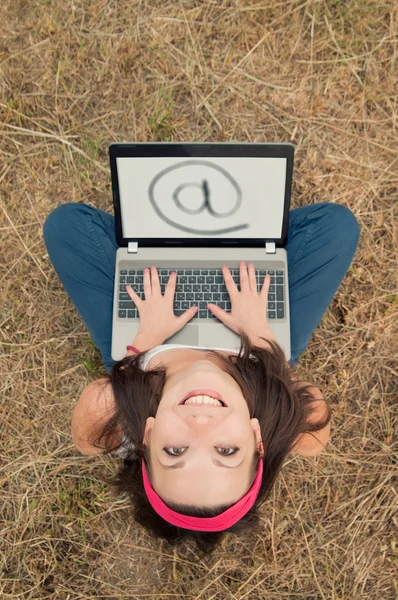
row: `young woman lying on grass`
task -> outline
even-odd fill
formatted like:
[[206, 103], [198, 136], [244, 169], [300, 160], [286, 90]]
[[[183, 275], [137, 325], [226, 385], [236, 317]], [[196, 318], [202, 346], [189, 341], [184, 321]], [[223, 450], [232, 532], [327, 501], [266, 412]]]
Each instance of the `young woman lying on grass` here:
[[[258, 523], [257, 510], [267, 497], [286, 458], [291, 452], [314, 457], [325, 448], [330, 432], [330, 411], [320, 390], [309, 383], [297, 381], [267, 323], [267, 300], [270, 277], [265, 278], [262, 288], [258, 294], [254, 266], [242, 263], [239, 292], [227, 266], [223, 268], [225, 283], [231, 299], [232, 308], [230, 314], [213, 304], [208, 307], [223, 323], [241, 336], [240, 355], [215, 350], [169, 349], [155, 355], [143, 369], [146, 352], [162, 343], [183, 327], [196, 313], [191, 308], [178, 318], [172, 313], [176, 274], [171, 275], [163, 297], [156, 268], [144, 271], [144, 301], [128, 286], [128, 293], [139, 308], [140, 328], [133, 345], [140, 353], [130, 350], [125, 358], [114, 365], [109, 375], [86, 386], [73, 411], [72, 430], [74, 443], [81, 453], [91, 455], [123, 449], [124, 461], [116, 481], [117, 492], [128, 494], [134, 507], [134, 518], [154, 533], [174, 543], [194, 536], [202, 549], [211, 550], [227, 530], [238, 533]], [[152, 488], [167, 507], [178, 513], [200, 518], [171, 520], [168, 513], [158, 514], [149, 501], [143, 482], [142, 460]], [[257, 478], [257, 486], [236, 515], [214, 518], [228, 510], [245, 496]]]

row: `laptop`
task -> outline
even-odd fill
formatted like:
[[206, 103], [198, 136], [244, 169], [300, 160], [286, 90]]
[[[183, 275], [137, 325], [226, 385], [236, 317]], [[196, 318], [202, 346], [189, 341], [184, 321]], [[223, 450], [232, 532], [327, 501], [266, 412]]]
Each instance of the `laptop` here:
[[125, 289], [127, 283], [143, 298], [143, 268], [157, 266], [163, 293], [172, 270], [177, 272], [174, 314], [181, 314], [193, 304], [200, 308], [186, 327], [162, 343], [239, 350], [240, 338], [206, 309], [208, 302], [220, 305], [227, 312], [232, 308], [221, 270], [223, 263], [228, 266], [239, 289], [239, 265], [241, 260], [254, 263], [259, 292], [267, 272], [271, 275], [268, 299], [268, 322], [288, 361], [291, 355], [290, 340], [290, 316], [287, 255], [286, 250], [293, 167], [294, 145], [287, 143], [113, 143], [109, 148], [116, 235], [118, 247], [116, 255], [111, 354], [114, 361], [121, 360], [126, 354], [126, 346], [132, 344], [139, 328], [139, 312]]

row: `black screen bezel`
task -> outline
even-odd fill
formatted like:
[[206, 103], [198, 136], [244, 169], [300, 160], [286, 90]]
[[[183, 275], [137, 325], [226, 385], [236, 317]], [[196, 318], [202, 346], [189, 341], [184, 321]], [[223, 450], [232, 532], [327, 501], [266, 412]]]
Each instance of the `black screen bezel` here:
[[[121, 247], [127, 247], [129, 242], [138, 242], [139, 247], [264, 247], [265, 242], [274, 242], [277, 247], [282, 247], [286, 244], [291, 196], [294, 155], [294, 146], [290, 143], [199, 143], [140, 142], [142, 143], [112, 143], [109, 147], [109, 152], [115, 224], [117, 244]], [[287, 166], [282, 227], [282, 233], [280, 238], [230, 238], [226, 239], [202, 238], [137, 238], [123, 237], [122, 230], [120, 198], [116, 160], [119, 157], [192, 157], [196, 158], [237, 157], [281, 157], [287, 159]]]

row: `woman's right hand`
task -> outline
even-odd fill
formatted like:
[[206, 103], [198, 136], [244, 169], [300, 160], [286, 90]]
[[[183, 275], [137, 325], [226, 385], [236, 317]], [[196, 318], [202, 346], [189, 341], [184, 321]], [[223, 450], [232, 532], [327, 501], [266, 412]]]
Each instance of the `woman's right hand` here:
[[255, 270], [253, 263], [250, 263], [247, 269], [245, 261], [240, 261], [240, 285], [241, 291], [238, 290], [229, 269], [225, 264], [222, 268], [225, 284], [230, 297], [231, 305], [231, 312], [226, 312], [217, 305], [208, 303], [207, 307], [222, 323], [238, 334], [241, 328], [248, 335], [252, 343], [258, 343], [261, 336], [269, 340], [275, 340], [274, 334], [268, 324], [267, 318], [268, 293], [270, 282], [270, 277], [267, 273], [260, 292], [257, 292], [257, 286]]

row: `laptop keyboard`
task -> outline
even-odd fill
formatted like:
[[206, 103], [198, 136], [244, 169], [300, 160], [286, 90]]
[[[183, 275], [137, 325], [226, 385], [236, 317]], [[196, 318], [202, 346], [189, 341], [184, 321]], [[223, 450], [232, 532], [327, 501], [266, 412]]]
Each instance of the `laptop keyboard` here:
[[[175, 271], [177, 275], [174, 302], [174, 314], [178, 316], [184, 313], [192, 305], [196, 305], [199, 309], [193, 318], [208, 319], [217, 319], [206, 307], [208, 303], [216, 304], [227, 312], [231, 312], [231, 304], [221, 269], [170, 269], [158, 269], [159, 278], [162, 293], [164, 293], [171, 272]], [[118, 317], [124, 319], [139, 318], [138, 310], [125, 289], [125, 285], [129, 284], [140, 298], [145, 299], [143, 285], [143, 269], [119, 270], [119, 296]], [[285, 307], [284, 270], [256, 270], [257, 288], [259, 292], [263, 284], [264, 278], [267, 273], [271, 275], [268, 297], [268, 319], [283, 319], [285, 315]], [[240, 285], [239, 267], [235, 269], [229, 269], [239, 291]]]

